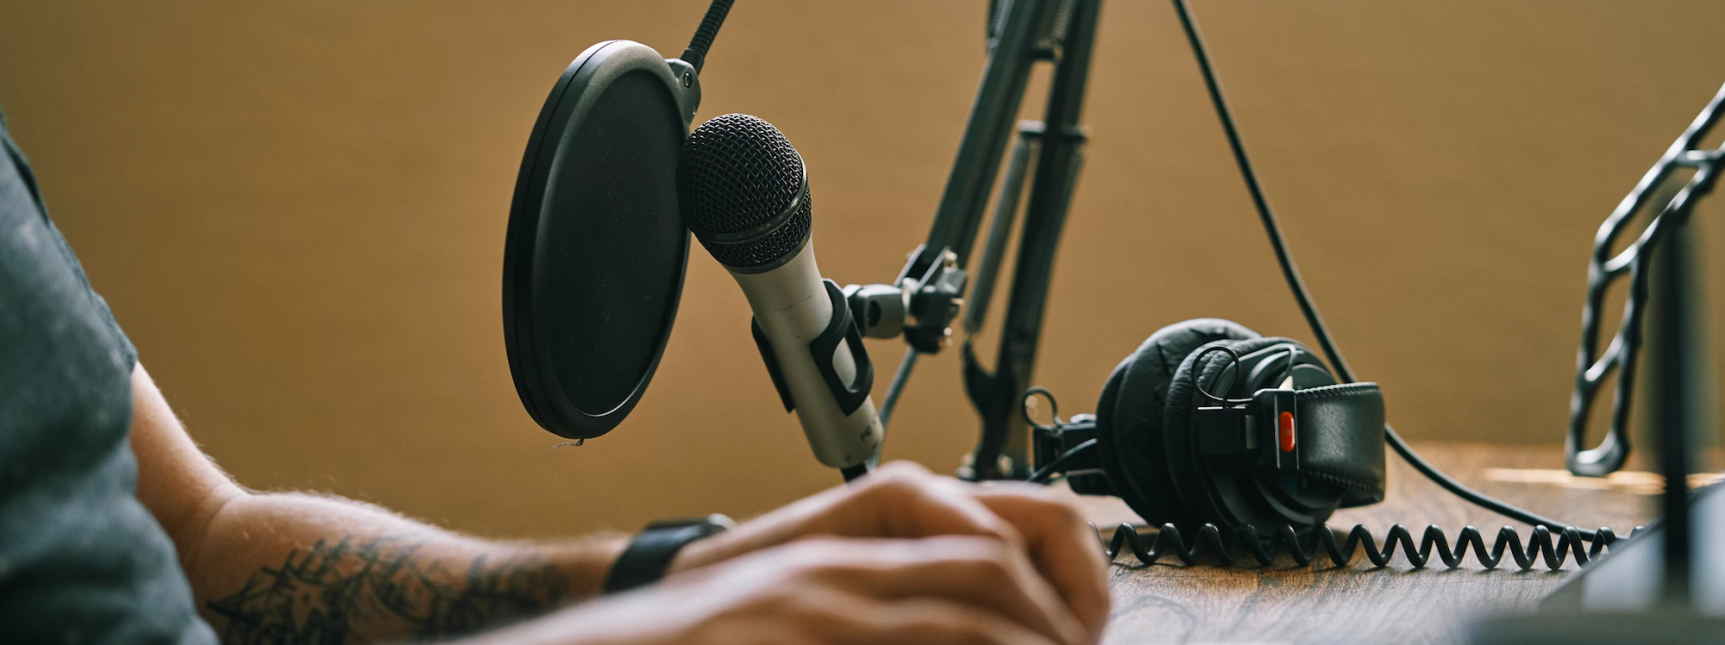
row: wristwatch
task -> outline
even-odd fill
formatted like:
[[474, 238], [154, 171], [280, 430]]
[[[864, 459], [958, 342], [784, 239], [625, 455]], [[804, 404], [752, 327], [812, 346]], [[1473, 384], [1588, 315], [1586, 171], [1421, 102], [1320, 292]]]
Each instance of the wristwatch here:
[[612, 594], [651, 584], [663, 577], [673, 558], [686, 544], [714, 535], [734, 526], [734, 522], [723, 514], [714, 514], [703, 518], [667, 520], [653, 522], [635, 536], [629, 545], [612, 566], [604, 584], [603, 593]]

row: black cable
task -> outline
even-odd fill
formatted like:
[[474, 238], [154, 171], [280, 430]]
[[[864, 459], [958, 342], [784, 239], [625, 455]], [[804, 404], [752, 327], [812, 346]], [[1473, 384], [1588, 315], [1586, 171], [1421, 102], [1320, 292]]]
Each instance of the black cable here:
[[887, 427], [897, 402], [903, 391], [920, 353], [913, 347], [908, 347], [896, 371], [883, 400], [878, 416], [883, 428]]
[[[1262, 191], [1212, 69], [1207, 52], [1185, 0], [1172, 0], [1197, 62], [1234, 157], [1273, 249], [1284, 277], [1308, 324], [1339, 379], [1345, 383], [1356, 382], [1353, 374], [1335, 345], [1327, 328], [1315, 306], [1287, 248], [1280, 228]], [[1422, 474], [1450, 492], [1474, 504], [1505, 516], [1554, 531], [1564, 531], [1569, 525], [1520, 509], [1477, 492], [1442, 473], [1418, 456], [1387, 423], [1385, 429], [1386, 442], [1405, 460]], [[1578, 531], [1583, 540], [1595, 540], [1596, 532]]]
[[[865, 465], [870, 468], [877, 466], [884, 450], [885, 433], [898, 400], [902, 394], [920, 353], [913, 347], [908, 347], [888, 388], [877, 416], [882, 426], [881, 444]], [[847, 474], [847, 482], [854, 478]]]
[[[1470, 546], [1477, 561], [1488, 570], [1498, 568], [1507, 550], [1517, 567], [1526, 572], [1542, 562], [1552, 571], [1560, 570], [1571, 556], [1583, 568], [1595, 561], [1620, 539], [1608, 526], [1589, 533], [1569, 526], [1557, 532], [1535, 525], [1525, 547], [1514, 527], [1500, 527], [1494, 544], [1489, 550], [1481, 532], [1471, 525], [1459, 530], [1453, 551], [1441, 527], [1429, 524], [1417, 545], [1408, 528], [1397, 523], [1384, 536], [1382, 550], [1366, 526], [1355, 524], [1340, 541], [1332, 528], [1323, 524], [1303, 534], [1287, 524], [1266, 534], [1249, 525], [1225, 535], [1215, 524], [1202, 524], [1189, 546], [1178, 527], [1164, 523], [1147, 548], [1144, 539], [1131, 524], [1118, 525], [1111, 540], [1104, 540], [1099, 529], [1097, 534], [1111, 562], [1128, 549], [1143, 566], [1150, 566], [1169, 554], [1191, 566], [1209, 555], [1226, 567], [1250, 557], [1261, 566], [1271, 566], [1284, 552], [1300, 567], [1316, 562], [1320, 547], [1334, 566], [1341, 567], [1351, 564], [1356, 550], [1361, 548], [1374, 567], [1387, 567], [1399, 546], [1407, 559], [1415, 568], [1426, 568], [1435, 554], [1445, 567], [1453, 569], [1463, 565]], [[1632, 539], [1646, 529], [1637, 526], [1627, 539]]]
[[1032, 483], [1044, 483], [1055, 474], [1061, 472], [1067, 464], [1081, 456], [1084, 452], [1094, 449], [1097, 445], [1097, 439], [1092, 438], [1084, 441], [1063, 453], [1033, 473], [1027, 480]]
[[689, 63], [697, 73], [701, 71], [705, 57], [710, 48], [732, 5], [735, 0], [713, 0], [689, 45], [680, 59]]
[[1189, 12], [1186, 0], [1174, 0], [1174, 4], [1187, 37], [1196, 57], [1201, 73], [1231, 149], [1252, 200], [1269, 237], [1278, 263], [1303, 314], [1335, 371], [1344, 382], [1353, 382], [1352, 373], [1334, 344], [1285, 245], [1282, 233], [1262, 191], [1212, 69], [1206, 47]]
[[870, 464], [864, 463], [849, 467], [841, 468], [841, 474], [847, 483], [867, 475], [871, 472]]

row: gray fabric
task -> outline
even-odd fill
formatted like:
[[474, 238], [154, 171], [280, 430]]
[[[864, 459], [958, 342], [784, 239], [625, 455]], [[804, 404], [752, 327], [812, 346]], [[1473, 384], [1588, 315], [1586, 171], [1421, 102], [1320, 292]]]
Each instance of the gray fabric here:
[[173, 543], [135, 496], [137, 467], [127, 439], [131, 416], [129, 376], [136, 360], [134, 349], [115, 323], [104, 301], [91, 290], [75, 256], [49, 220], [33, 176], [0, 116], [0, 351], [0, 640], [10, 643], [214, 643], [215, 633], [196, 616], [189, 586], [178, 565]]

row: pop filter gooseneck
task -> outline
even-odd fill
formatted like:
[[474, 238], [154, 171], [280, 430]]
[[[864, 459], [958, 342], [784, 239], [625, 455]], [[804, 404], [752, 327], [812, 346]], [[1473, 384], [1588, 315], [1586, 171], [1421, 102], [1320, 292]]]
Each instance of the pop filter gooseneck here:
[[676, 202], [675, 167], [700, 98], [699, 71], [732, 0], [715, 0], [681, 59], [666, 59], [647, 46], [623, 39], [591, 46], [568, 66], [552, 89], [534, 125], [518, 175], [507, 228], [503, 286], [504, 335], [511, 374], [524, 407], [539, 425], [560, 436], [578, 440], [601, 436], [621, 422], [639, 401], [663, 354], [675, 318], [686, 269], [689, 239]]

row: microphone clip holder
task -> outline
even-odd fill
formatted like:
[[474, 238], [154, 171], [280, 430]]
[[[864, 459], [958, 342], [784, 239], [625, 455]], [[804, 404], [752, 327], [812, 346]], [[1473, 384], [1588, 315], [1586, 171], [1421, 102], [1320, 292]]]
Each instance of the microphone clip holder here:
[[[810, 356], [843, 413], [847, 415], [854, 413], [868, 397], [873, 384], [873, 367], [862, 344], [858, 326], [846, 301], [845, 293], [832, 280], [822, 280], [832, 304], [832, 317], [823, 332], [808, 342]], [[795, 411], [796, 404], [775, 353], [758, 322], [751, 318], [751, 332], [786, 412]], [[841, 343], [847, 348], [855, 367], [848, 384], [835, 365], [834, 360]]]
[[923, 255], [924, 248], [920, 247], [911, 254], [913, 260], [904, 267], [898, 281], [909, 293], [909, 309], [904, 334], [907, 343], [918, 352], [935, 353], [948, 344], [952, 333], [951, 322], [956, 319], [964, 302], [963, 294], [968, 282], [968, 273], [959, 266], [957, 254], [944, 246], [935, 257], [937, 261], [929, 263], [921, 276], [914, 279], [910, 277], [917, 257]]
[[967, 272], [957, 266], [957, 255], [943, 248], [940, 262], [933, 263], [918, 277], [900, 276], [896, 284], [847, 285], [842, 292], [862, 334], [867, 337], [888, 339], [903, 336], [912, 347], [922, 353], [934, 353], [950, 342], [952, 321], [956, 319], [964, 302], [963, 296], [968, 280]]

